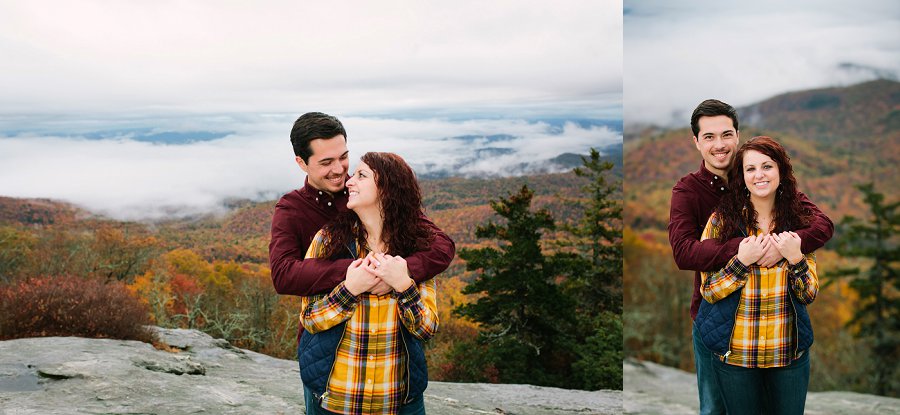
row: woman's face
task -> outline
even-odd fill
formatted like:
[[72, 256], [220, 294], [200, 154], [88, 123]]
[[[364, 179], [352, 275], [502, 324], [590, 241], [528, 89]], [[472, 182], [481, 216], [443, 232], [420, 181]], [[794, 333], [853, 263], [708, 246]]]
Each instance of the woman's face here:
[[347, 207], [356, 211], [361, 208], [374, 206], [378, 206], [378, 189], [375, 182], [374, 171], [364, 162], [360, 162], [351, 178], [347, 181], [346, 185], [349, 196]]
[[778, 187], [780, 183], [780, 173], [777, 163], [768, 156], [755, 150], [749, 150], [744, 153], [742, 164], [745, 184], [752, 197], [764, 199], [775, 196]]

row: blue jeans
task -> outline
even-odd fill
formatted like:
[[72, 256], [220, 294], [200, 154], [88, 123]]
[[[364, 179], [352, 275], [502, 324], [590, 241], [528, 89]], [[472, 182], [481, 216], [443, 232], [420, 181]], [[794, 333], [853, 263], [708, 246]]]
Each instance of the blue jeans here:
[[[340, 415], [333, 412], [323, 409], [314, 395], [313, 392], [304, 385], [304, 401], [307, 415]], [[420, 395], [412, 400], [412, 401], [400, 407], [399, 415], [425, 415], [424, 396]]]
[[725, 403], [722, 397], [722, 393], [713, 370], [713, 361], [715, 358], [713, 354], [701, 341], [697, 327], [693, 326], [692, 333], [694, 354], [700, 405], [700, 415], [726, 415], [726, 410]]
[[729, 415], [756, 415], [764, 412], [769, 415], [802, 415], [804, 411], [810, 371], [809, 353], [807, 349], [800, 358], [795, 360], [788, 366], [776, 368], [746, 368], [727, 364], [714, 358], [713, 363], [714, 371], [722, 390], [725, 403]]

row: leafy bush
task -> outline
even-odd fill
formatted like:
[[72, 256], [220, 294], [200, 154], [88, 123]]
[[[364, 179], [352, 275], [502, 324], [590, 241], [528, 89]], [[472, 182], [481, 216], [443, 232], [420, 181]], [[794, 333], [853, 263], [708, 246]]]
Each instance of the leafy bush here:
[[116, 282], [106, 284], [98, 280], [66, 276], [33, 278], [0, 288], [0, 340], [30, 337], [71, 336], [151, 341], [153, 336], [144, 326], [150, 323], [147, 307], [129, 292], [124, 284]]

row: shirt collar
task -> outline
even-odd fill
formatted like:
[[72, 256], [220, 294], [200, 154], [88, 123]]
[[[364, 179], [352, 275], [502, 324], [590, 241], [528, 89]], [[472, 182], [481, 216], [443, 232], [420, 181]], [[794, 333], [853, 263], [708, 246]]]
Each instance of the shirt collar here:
[[701, 160], [701, 164], [700, 168], [698, 172], [698, 178], [706, 185], [707, 185], [717, 192], [722, 193], [726, 192], [728, 189], [728, 185], [723, 179], [723, 178], [713, 173], [705, 167], [705, 162]]
[[336, 208], [339, 202], [343, 201], [345, 205], [348, 194], [346, 187], [338, 193], [333, 194], [329, 192], [320, 190], [312, 186], [309, 182], [308, 178], [306, 178], [302, 189], [306, 196], [323, 208], [332, 207]]

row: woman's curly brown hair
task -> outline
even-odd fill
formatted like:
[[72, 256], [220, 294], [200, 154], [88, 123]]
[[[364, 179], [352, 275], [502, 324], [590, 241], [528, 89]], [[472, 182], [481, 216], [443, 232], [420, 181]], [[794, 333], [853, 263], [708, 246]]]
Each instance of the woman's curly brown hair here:
[[771, 138], [766, 136], [759, 136], [751, 139], [739, 148], [728, 172], [729, 192], [724, 195], [714, 212], [717, 218], [718, 238], [724, 244], [729, 238], [745, 235], [747, 228], [753, 229], [757, 228], [757, 213], [750, 201], [749, 190], [744, 182], [743, 169], [743, 159], [746, 151], [754, 150], [767, 156], [777, 163], [780, 176], [780, 183], [776, 193], [773, 219], [775, 226], [774, 233], [796, 230], [807, 226], [811, 223], [812, 213], [801, 204], [790, 159], [783, 147]]
[[[435, 237], [430, 228], [423, 226], [420, 217], [423, 211], [421, 192], [415, 174], [408, 164], [399, 156], [393, 153], [377, 152], [367, 152], [360, 159], [373, 170], [383, 221], [382, 238], [387, 254], [404, 257], [418, 251], [427, 250]], [[326, 236], [326, 258], [344, 258], [353, 240], [360, 246], [366, 246], [367, 233], [355, 212], [348, 209], [323, 228]]]

